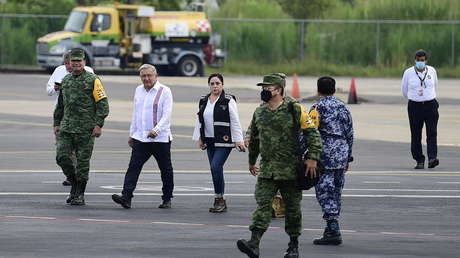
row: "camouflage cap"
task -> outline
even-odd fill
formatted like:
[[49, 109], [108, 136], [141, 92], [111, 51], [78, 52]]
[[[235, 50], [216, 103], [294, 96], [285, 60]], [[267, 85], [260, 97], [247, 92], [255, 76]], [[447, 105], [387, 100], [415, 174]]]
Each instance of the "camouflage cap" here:
[[85, 58], [85, 54], [83, 50], [81, 49], [72, 49], [70, 53], [70, 59], [73, 60], [78, 60], [78, 61], [86, 59]]
[[272, 73], [274, 74], [265, 75], [263, 78], [263, 82], [257, 84], [257, 86], [262, 86], [275, 85], [284, 88], [286, 84], [286, 75], [282, 73]]

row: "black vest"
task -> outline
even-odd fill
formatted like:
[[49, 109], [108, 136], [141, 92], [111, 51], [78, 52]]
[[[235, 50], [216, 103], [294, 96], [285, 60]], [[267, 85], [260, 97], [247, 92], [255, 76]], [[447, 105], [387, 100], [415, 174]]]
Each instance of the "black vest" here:
[[[235, 145], [232, 140], [230, 122], [229, 103], [232, 98], [236, 100], [235, 96], [225, 93], [223, 90], [218, 100], [216, 101], [213, 112], [214, 130], [214, 135], [215, 147], [234, 147]], [[201, 125], [200, 130], [200, 137], [203, 142], [205, 138], [204, 127], [205, 126], [203, 114], [207, 104], [210, 94], [206, 95], [207, 96], [202, 96], [199, 102], [199, 110], [197, 114]]]

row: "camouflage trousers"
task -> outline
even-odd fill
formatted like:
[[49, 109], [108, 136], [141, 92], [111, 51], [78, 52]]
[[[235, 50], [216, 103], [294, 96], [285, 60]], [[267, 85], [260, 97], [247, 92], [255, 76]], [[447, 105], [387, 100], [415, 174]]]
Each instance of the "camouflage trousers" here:
[[[70, 157], [74, 165], [75, 163], [76, 165], [76, 158], [75, 153], [73, 150], [71, 157]], [[55, 144], [57, 147], [59, 139], [59, 135], [56, 135], [55, 138]], [[65, 175], [64, 171], [63, 172]]]
[[335, 169], [327, 170], [326, 168], [321, 176], [315, 188], [316, 192], [316, 197], [322, 209], [323, 215], [323, 219], [327, 220], [338, 219], [340, 214], [341, 206], [341, 196], [345, 181], [344, 170], [342, 169]]
[[[89, 167], [93, 149], [95, 136], [91, 136], [91, 133], [80, 134], [60, 132], [58, 142], [57, 140], [56, 161], [57, 163], [62, 169], [67, 178], [75, 176], [78, 181], [88, 181]], [[75, 153], [76, 161], [75, 163], [72, 159], [73, 153]]]
[[285, 230], [288, 235], [294, 237], [300, 235], [302, 230], [301, 226], [302, 218], [301, 208], [302, 192], [297, 190], [296, 181], [294, 180], [278, 180], [259, 178], [258, 177], [255, 192], [255, 196], [257, 204], [257, 207], [253, 214], [252, 221], [249, 229], [251, 230], [258, 229], [264, 231], [269, 227], [272, 217], [272, 202], [279, 189], [285, 204]]

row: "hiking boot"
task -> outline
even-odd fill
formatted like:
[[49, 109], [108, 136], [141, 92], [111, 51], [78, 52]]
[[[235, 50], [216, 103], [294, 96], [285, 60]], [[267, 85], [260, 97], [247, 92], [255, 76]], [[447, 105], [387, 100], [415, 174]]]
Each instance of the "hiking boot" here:
[[227, 210], [226, 201], [222, 198], [224, 197], [217, 197], [216, 199], [215, 197], [214, 206], [208, 210], [210, 211], [208, 212], [217, 213], [226, 212]]
[[84, 195], [86, 187], [87, 181], [76, 181], [76, 189], [75, 196], [77, 196], [70, 201], [70, 205], [80, 206], [85, 205], [85, 202]]
[[131, 207], [131, 198], [129, 198], [125, 196], [114, 194], [112, 196], [112, 200], [116, 203], [121, 205], [122, 207], [126, 209], [130, 209]]
[[248, 257], [253, 258], [259, 258], [259, 248], [260, 240], [264, 232], [264, 231], [256, 229], [252, 230], [251, 238], [249, 241], [242, 239], [238, 240], [237, 242], [237, 246], [239, 250], [247, 255]]
[[288, 245], [288, 248], [284, 254], [284, 258], [297, 258], [299, 257], [298, 246], [298, 237], [290, 237], [290, 241]]
[[435, 158], [436, 159], [430, 159], [428, 163], [428, 168], [433, 168], [439, 165], [439, 159]]
[[313, 244], [318, 245], [338, 245], [342, 244], [342, 240], [340, 231], [338, 223], [338, 221], [334, 219], [335, 220], [328, 220], [327, 222], [327, 226], [323, 234], [323, 237], [318, 239], [314, 239]]
[[167, 209], [171, 208], [171, 200], [163, 200], [163, 201], [158, 207], [158, 208], [163, 209]]

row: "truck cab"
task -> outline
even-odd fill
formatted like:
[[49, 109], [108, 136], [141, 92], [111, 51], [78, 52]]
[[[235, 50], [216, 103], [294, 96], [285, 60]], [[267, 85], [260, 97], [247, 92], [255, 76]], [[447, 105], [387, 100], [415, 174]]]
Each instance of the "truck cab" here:
[[222, 62], [224, 56], [222, 52], [210, 45], [211, 27], [203, 12], [156, 12], [151, 6], [113, 4], [108, 6], [99, 6], [77, 7], [73, 9], [62, 31], [51, 33], [39, 38], [37, 44], [37, 61], [39, 65], [50, 70], [62, 64], [62, 55], [67, 51], [73, 48], [82, 48], [85, 52], [87, 57], [86, 64], [97, 70], [110, 70], [135, 69], [143, 63], [150, 63], [161, 69], [165, 69], [174, 74], [185, 76], [196, 76], [203, 75], [206, 64], [211, 65]]

